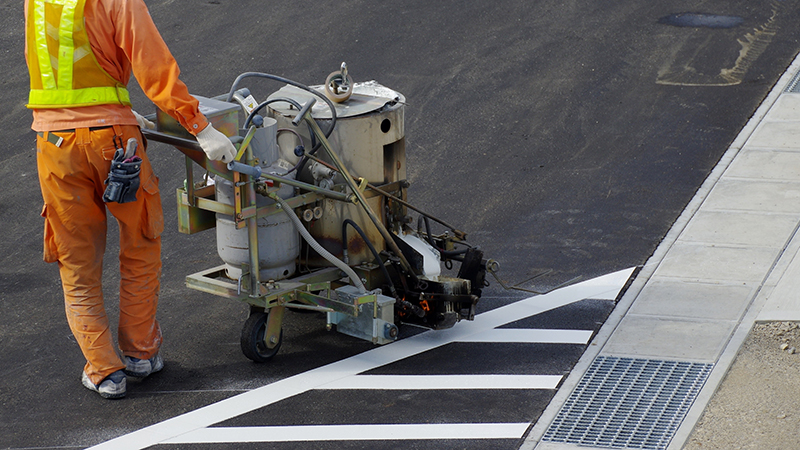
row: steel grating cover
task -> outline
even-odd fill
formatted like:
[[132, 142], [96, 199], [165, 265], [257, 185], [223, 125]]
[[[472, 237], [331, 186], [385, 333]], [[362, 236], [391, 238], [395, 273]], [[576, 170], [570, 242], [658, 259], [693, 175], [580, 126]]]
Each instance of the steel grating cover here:
[[592, 364], [545, 433], [543, 441], [609, 448], [621, 448], [662, 450], [666, 448], [711, 371], [713, 364], [598, 356]]
[[792, 80], [787, 87], [784, 92], [790, 93], [800, 93], [800, 72], [798, 72], [792, 79]]

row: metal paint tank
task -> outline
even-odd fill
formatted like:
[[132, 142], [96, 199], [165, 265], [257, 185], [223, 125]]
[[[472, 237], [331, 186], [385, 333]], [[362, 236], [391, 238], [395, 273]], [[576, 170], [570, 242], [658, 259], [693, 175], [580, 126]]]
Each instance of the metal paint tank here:
[[[286, 214], [277, 214], [258, 218], [259, 266], [261, 280], [279, 280], [292, 276], [296, 271], [296, 260], [300, 251], [300, 236]], [[243, 264], [249, 265], [249, 251], [247, 228], [236, 229], [234, 220], [231, 216], [217, 213], [216, 218], [217, 248], [219, 256], [226, 264], [226, 274], [233, 279], [239, 279], [242, 273], [241, 268]], [[270, 118], [265, 118], [263, 128], [259, 128], [250, 145], [253, 153], [264, 173], [285, 174], [292, 165], [279, 159], [280, 154], [276, 139], [277, 133], [277, 122]], [[234, 205], [234, 190], [233, 183], [221, 177], [215, 177], [216, 193], [216, 200], [230, 205]], [[294, 194], [294, 188], [284, 184], [278, 193], [281, 198], [291, 198]], [[267, 197], [257, 195], [257, 207], [267, 206], [276, 203]]]
[[[352, 96], [346, 102], [336, 103], [337, 123], [329, 141], [353, 176], [366, 178], [370, 183], [380, 186], [406, 179], [406, 164], [404, 118], [405, 96], [374, 81], [354, 84]], [[310, 233], [327, 250], [338, 257], [343, 255], [341, 224], [347, 219], [351, 219], [361, 227], [379, 252], [385, 248], [383, 238], [360, 206], [326, 199], [319, 205], [323, 211], [322, 217], [309, 228]], [[354, 231], [348, 235], [350, 254], [349, 264], [354, 265], [374, 260], [372, 255]], [[290, 123], [298, 111], [288, 103], [278, 101], [270, 105], [271, 115], [278, 120], [279, 129], [294, 128]], [[291, 163], [295, 163], [299, 160], [291, 151], [300, 143], [293, 133], [281, 133], [279, 138], [281, 157]], [[313, 95], [292, 86], [287, 86], [270, 95], [270, 99], [290, 98], [304, 105]], [[318, 101], [311, 110], [313, 116], [324, 130], [332, 120], [330, 110], [324, 102]], [[381, 197], [374, 197], [368, 200], [373, 211], [385, 211], [385, 200]], [[310, 266], [327, 266], [326, 261], [312, 253], [307, 262]], [[311, 140], [306, 127], [295, 128], [308, 147]], [[316, 155], [326, 162], [331, 162], [323, 150]], [[315, 179], [300, 180], [321, 185], [325, 180]], [[332, 181], [338, 184], [344, 182], [338, 174]], [[322, 92], [322, 86], [313, 87]]]

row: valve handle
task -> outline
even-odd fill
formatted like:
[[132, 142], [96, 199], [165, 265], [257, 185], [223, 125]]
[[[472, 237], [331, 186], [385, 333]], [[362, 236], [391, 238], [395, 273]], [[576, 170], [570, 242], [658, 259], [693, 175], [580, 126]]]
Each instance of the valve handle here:
[[298, 126], [304, 118], [309, 112], [316, 102], [316, 99], [312, 97], [302, 108], [295, 118], [291, 121], [294, 126]]

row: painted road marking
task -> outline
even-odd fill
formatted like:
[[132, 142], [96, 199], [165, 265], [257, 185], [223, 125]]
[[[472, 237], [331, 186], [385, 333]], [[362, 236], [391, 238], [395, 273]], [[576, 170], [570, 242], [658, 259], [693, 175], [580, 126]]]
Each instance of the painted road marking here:
[[372, 425], [368, 424], [350, 425], [244, 427], [224, 427], [202, 428], [180, 436], [164, 441], [163, 444], [190, 444], [268, 442], [329, 441], [392, 440], [467, 439], [518, 439], [527, 429], [530, 423], [461, 423], [459, 424], [390, 424]]
[[555, 389], [563, 377], [559, 375], [356, 375], [351, 377], [340, 379], [315, 389], [324, 390], [343, 389], [404, 390], [463, 389]]
[[[102, 443], [91, 449], [142, 449], [196, 432], [213, 434], [219, 427], [202, 430], [213, 425], [291, 397], [451, 343], [464, 341], [504, 325], [586, 299], [614, 299], [633, 273], [634, 268], [630, 268], [516, 302], [478, 315], [473, 322], [461, 322], [447, 330], [429, 331], [317, 368], [229, 398]], [[524, 430], [515, 437], [521, 437]]]
[[569, 344], [577, 344], [586, 345], [594, 332], [587, 330], [565, 330], [543, 329], [493, 329], [473, 335], [459, 341], [460, 342], [523, 343], [546, 343]]

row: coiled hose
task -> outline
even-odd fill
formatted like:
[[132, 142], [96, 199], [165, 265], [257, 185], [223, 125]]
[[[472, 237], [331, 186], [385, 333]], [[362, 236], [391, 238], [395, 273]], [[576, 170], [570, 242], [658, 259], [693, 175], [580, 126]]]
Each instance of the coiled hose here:
[[362, 294], [367, 293], [366, 287], [353, 269], [322, 247], [311, 235], [294, 212], [290, 205], [277, 195], [273, 194], [269, 196], [279, 203], [292, 222], [306, 242], [321, 256], [326, 260], [343, 271], [347, 275]]

